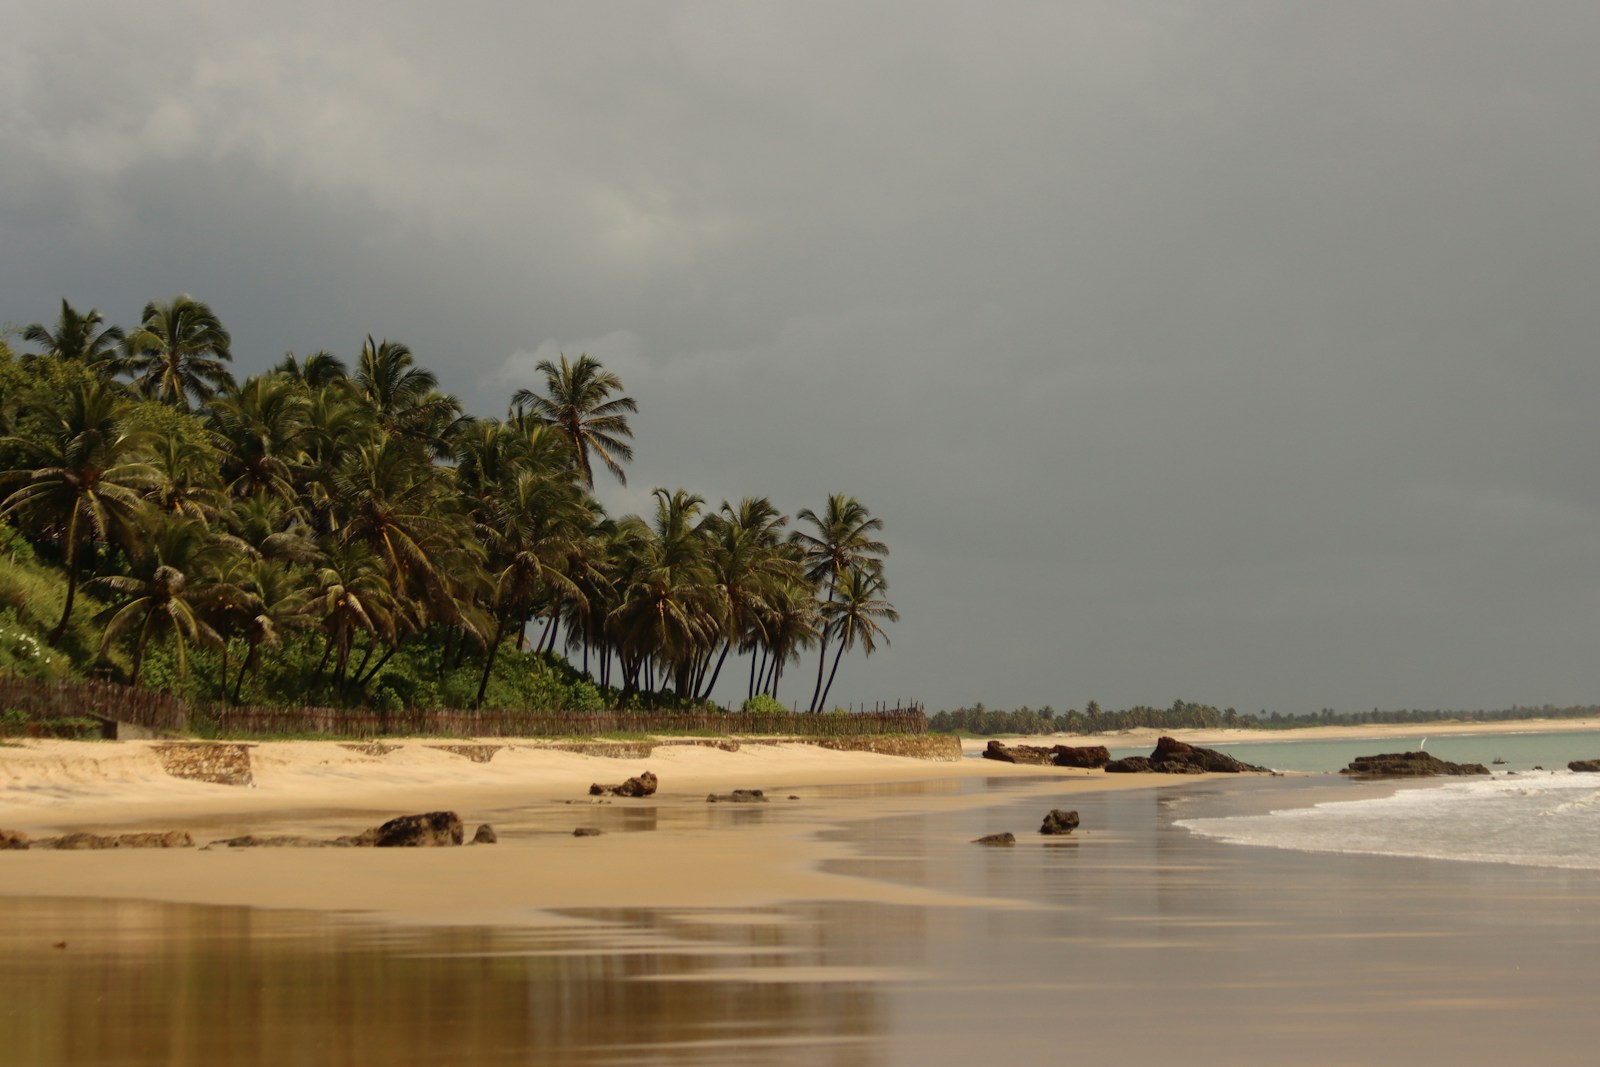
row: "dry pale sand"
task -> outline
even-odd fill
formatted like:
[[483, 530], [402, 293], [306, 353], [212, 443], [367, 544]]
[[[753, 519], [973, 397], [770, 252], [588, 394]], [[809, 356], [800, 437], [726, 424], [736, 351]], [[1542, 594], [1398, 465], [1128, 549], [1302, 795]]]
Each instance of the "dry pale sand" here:
[[[266, 742], [252, 748], [253, 788], [213, 785], [168, 777], [148, 742], [37, 742], [0, 746], [0, 826], [38, 836], [69, 831], [191, 830], [199, 844], [243, 833], [332, 837], [365, 829], [397, 814], [444, 809], [458, 811], [469, 827], [489, 821], [501, 836], [498, 845], [441, 850], [263, 849], [52, 851], [0, 852], [0, 894], [97, 897], [361, 912], [385, 918], [428, 922], [529, 923], [549, 921], [548, 910], [582, 907], [759, 907], [787, 900], [862, 900], [929, 905], [974, 903], [931, 890], [826, 873], [820, 863], [839, 851], [820, 831], [862, 818], [973, 807], [994, 801], [975, 779], [1014, 779], [1007, 794], [1048, 797], [1041, 810], [1070, 802], [1071, 793], [1172, 783], [974, 760], [941, 763], [788, 744], [745, 744], [737, 753], [699, 746], [661, 747], [647, 759], [611, 759], [512, 745], [483, 764], [431, 747], [439, 742], [408, 741], [384, 757], [366, 756], [330, 742]], [[593, 801], [586, 793], [591, 782], [615, 783], [647, 770], [657, 774], [661, 787], [654, 798]], [[761, 788], [773, 799], [765, 805], [707, 804], [708, 793]], [[574, 838], [578, 826], [600, 827], [601, 837]]]

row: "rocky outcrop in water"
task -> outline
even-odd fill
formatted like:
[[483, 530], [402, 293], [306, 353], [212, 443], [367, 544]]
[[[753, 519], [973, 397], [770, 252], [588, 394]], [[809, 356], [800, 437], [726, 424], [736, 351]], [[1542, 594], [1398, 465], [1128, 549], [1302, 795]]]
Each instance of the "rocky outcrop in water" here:
[[1594, 773], [1600, 773], [1600, 760], [1578, 760], [1569, 762], [1568, 769], [1573, 772]]
[[1084, 768], [1096, 768], [1104, 766], [1110, 761], [1109, 751], [1103, 746], [1080, 746], [1056, 745], [1048, 747], [1020, 745], [1008, 746], [997, 740], [990, 740], [981, 754], [982, 758], [1016, 764]]
[[766, 803], [768, 799], [760, 789], [735, 789], [731, 793], [723, 794], [710, 794], [707, 798], [707, 803]]
[[1049, 812], [1044, 819], [1039, 831], [1043, 835], [1068, 835], [1079, 826], [1080, 822], [1078, 811], [1065, 811], [1056, 809]]
[[972, 843], [993, 847], [1014, 845], [1016, 841], [1014, 834], [1010, 832], [1002, 832], [1004, 833], [989, 834], [974, 840]]
[[630, 778], [617, 785], [592, 784], [589, 790], [590, 795], [597, 796], [608, 794], [623, 797], [644, 797], [653, 795], [657, 791], [658, 780], [652, 772], [647, 771], [638, 776]]
[[1372, 778], [1489, 775], [1490, 771], [1482, 764], [1460, 764], [1442, 760], [1426, 752], [1414, 752], [1382, 754], [1358, 757], [1339, 773], [1353, 777]]
[[1159, 738], [1155, 749], [1149, 757], [1130, 757], [1108, 763], [1103, 769], [1112, 773], [1157, 773], [1180, 774], [1219, 773], [1271, 773], [1268, 768], [1247, 764], [1218, 751], [1193, 745], [1164, 736]]

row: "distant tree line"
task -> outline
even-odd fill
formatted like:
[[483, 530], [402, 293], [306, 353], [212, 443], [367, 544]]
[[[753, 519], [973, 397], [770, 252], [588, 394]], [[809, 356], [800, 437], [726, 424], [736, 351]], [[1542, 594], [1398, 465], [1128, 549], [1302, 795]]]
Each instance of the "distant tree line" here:
[[1172, 729], [1235, 728], [1290, 729], [1329, 725], [1401, 724], [1446, 721], [1476, 721], [1489, 722], [1537, 719], [1578, 719], [1600, 717], [1600, 706], [1518, 706], [1496, 710], [1403, 709], [1345, 713], [1326, 708], [1316, 713], [1289, 716], [1275, 711], [1241, 713], [1231, 707], [1220, 710], [1213, 705], [1179, 700], [1166, 709], [1142, 705], [1120, 710], [1103, 710], [1096, 701], [1090, 701], [1082, 711], [1071, 709], [1059, 713], [1048, 705], [1035, 709], [1025, 706], [1013, 710], [991, 709], [982, 704], [935, 712], [930, 718], [931, 731], [977, 735], [1069, 733], [1090, 734], [1137, 728]]

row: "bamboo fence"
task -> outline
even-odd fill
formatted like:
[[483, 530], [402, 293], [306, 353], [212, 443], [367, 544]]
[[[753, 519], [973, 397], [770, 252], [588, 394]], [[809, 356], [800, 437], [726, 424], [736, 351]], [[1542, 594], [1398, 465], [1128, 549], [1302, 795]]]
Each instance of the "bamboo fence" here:
[[592, 712], [417, 710], [387, 712], [313, 707], [238, 707], [212, 703], [191, 708], [179, 697], [103, 681], [51, 682], [0, 676], [0, 711], [16, 709], [32, 720], [95, 716], [168, 732], [200, 732], [237, 736], [314, 735], [347, 738], [396, 736], [497, 737], [590, 737], [616, 733], [696, 733], [717, 736], [761, 736], [844, 737], [927, 734], [928, 722], [921, 703], [878, 705], [871, 711], [823, 714], [645, 710]]

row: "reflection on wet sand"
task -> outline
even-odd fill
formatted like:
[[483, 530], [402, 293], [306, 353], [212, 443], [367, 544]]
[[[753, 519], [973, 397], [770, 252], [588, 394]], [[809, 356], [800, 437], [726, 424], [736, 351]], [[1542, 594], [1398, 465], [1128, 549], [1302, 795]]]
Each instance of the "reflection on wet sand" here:
[[[848, 928], [820, 916], [805, 922], [696, 924], [692, 916], [589, 915], [582, 926], [531, 931], [386, 928], [304, 913], [100, 901], [0, 899], [0, 950], [6, 959], [0, 1021], [7, 1063], [232, 1065], [428, 1063], [749, 1063], [741, 1049], [763, 1047], [763, 1063], [871, 1064], [870, 1037], [884, 1030], [871, 982], [837, 969], [798, 981], [753, 981], [750, 977], [790, 966], [821, 970]], [[739, 968], [724, 980], [676, 981], [731, 966]], [[648, 944], [629, 944], [641, 932]]]

